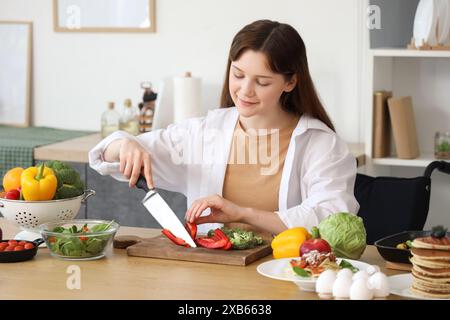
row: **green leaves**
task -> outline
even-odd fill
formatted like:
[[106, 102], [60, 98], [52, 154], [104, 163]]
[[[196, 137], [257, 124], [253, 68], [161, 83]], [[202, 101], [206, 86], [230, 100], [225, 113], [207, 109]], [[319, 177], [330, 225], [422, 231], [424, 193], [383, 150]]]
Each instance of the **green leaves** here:
[[299, 267], [293, 267], [293, 271], [298, 275], [301, 277], [310, 277], [311, 275], [311, 273]]
[[108, 230], [113, 222], [112, 220], [111, 222], [94, 225], [89, 229], [87, 224], [79, 228], [75, 224], [67, 228], [61, 227], [55, 227], [52, 231], [61, 235], [54, 236], [55, 242], [48, 242], [53, 253], [63, 256], [70, 257], [90, 257], [101, 253], [107, 244], [111, 236], [107, 234], [106, 235], [92, 236], [93, 233], [103, 232]]
[[342, 259], [339, 265], [342, 268], [346, 268], [350, 269], [353, 273], [357, 273], [355, 272], [359, 271], [359, 269], [355, 267], [350, 263], [347, 261], [343, 259]]

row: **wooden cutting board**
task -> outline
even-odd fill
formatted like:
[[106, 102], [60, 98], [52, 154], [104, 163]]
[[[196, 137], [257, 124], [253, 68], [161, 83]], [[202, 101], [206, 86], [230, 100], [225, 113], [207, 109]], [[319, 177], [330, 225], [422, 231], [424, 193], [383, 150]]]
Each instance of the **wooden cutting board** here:
[[230, 250], [210, 249], [198, 247], [196, 248], [188, 248], [176, 245], [163, 235], [152, 238], [141, 238], [134, 236], [118, 236], [114, 238], [113, 247], [120, 249], [126, 249], [129, 256], [133, 256], [187, 261], [209, 263], [230, 265], [245, 266], [272, 253], [272, 249], [269, 242], [252, 249], [244, 250]]

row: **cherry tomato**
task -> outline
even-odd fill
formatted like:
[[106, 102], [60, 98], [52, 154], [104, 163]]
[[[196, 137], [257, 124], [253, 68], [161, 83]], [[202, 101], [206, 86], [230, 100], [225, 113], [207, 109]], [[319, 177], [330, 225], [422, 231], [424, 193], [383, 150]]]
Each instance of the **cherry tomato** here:
[[29, 249], [33, 249], [34, 248], [34, 244], [30, 243], [26, 243], [24, 246], [24, 249], [28, 250]]
[[88, 239], [88, 237], [85, 237], [81, 236], [78, 238], [82, 241], [87, 241]]
[[14, 247], [14, 251], [23, 251], [24, 249], [24, 247], [20, 245], [18, 245]]
[[0, 252], [4, 251], [6, 248], [6, 247], [10, 246], [8, 244], [8, 242], [1, 242], [0, 245]]
[[14, 251], [15, 246], [9, 246], [5, 248], [4, 252]]
[[15, 240], [9, 240], [8, 243], [10, 246], [15, 246], [19, 243]]
[[19, 244], [17, 245], [25, 246], [25, 244], [29, 243], [26, 241], [21, 241], [17, 243]]

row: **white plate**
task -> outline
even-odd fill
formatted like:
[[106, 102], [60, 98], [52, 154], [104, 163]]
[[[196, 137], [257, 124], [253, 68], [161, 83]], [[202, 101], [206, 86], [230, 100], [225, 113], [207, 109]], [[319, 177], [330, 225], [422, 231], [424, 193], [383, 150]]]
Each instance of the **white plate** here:
[[420, 296], [416, 294], [410, 290], [413, 282], [413, 277], [411, 273], [407, 273], [409, 274], [404, 274], [392, 276], [388, 277], [390, 288], [390, 293], [409, 298], [427, 300], [450, 300], [450, 299], [445, 299], [429, 298]]
[[[287, 281], [291, 281], [295, 283], [301, 290], [306, 291], [315, 291], [315, 286], [316, 278], [303, 278], [295, 274], [289, 262], [293, 259], [299, 259], [297, 258], [284, 258], [282, 259], [277, 259], [268, 261], [261, 264], [257, 267], [257, 271], [262, 275], [273, 279]], [[359, 261], [347, 259], [344, 259], [360, 270], [366, 270], [370, 265], [366, 263]], [[337, 259], [338, 265], [342, 259]]]
[[424, 44], [422, 42], [426, 42], [430, 45], [436, 45], [437, 41], [435, 32], [436, 28], [437, 13], [437, 2], [434, 0], [421, 0], [418, 5], [415, 16], [414, 23], [414, 29], [413, 33], [415, 41], [415, 45], [418, 47]]

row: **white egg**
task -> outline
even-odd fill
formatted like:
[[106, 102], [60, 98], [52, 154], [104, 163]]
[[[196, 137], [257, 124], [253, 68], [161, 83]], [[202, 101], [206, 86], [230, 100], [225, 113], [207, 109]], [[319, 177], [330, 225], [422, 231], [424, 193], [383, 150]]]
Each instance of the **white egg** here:
[[379, 266], [375, 265], [370, 265], [366, 270], [369, 275], [372, 275], [376, 273], [376, 272], [380, 272], [380, 270]]
[[370, 300], [372, 299], [374, 294], [373, 292], [374, 291], [369, 288], [367, 279], [362, 278], [355, 280], [354, 280], [350, 289], [350, 299], [353, 300]]
[[366, 281], [369, 277], [369, 276], [368, 272], [364, 270], [361, 270], [357, 272], [353, 275], [353, 281], [360, 279], [365, 279]]
[[332, 297], [333, 285], [336, 279], [336, 272], [332, 270], [325, 270], [325, 271], [321, 273], [316, 282], [316, 291], [319, 295], [319, 297], [324, 298], [330, 298]]
[[334, 283], [332, 292], [333, 296], [337, 299], [348, 299], [350, 296], [350, 289], [352, 285], [352, 281], [351, 277], [343, 276], [339, 276], [338, 272], [338, 277]]
[[386, 275], [381, 272], [377, 272], [371, 276], [368, 280], [368, 284], [371, 289], [373, 290], [375, 299], [376, 298], [384, 298], [388, 296], [390, 292], [390, 288], [388, 279]]
[[343, 268], [345, 269], [341, 269], [337, 274], [337, 278], [349, 278], [351, 280], [353, 276], [353, 272], [349, 269], [347, 268]]

